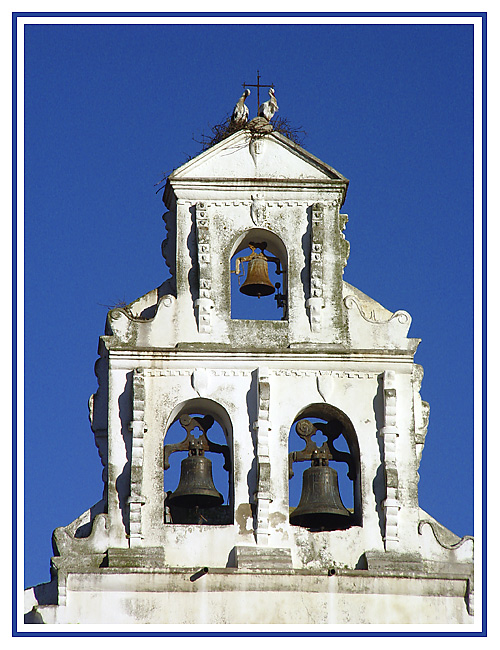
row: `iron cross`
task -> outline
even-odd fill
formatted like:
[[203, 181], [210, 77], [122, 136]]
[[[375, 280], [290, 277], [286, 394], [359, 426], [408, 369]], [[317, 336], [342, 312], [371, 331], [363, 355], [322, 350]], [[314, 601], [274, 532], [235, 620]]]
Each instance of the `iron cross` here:
[[274, 88], [274, 84], [261, 84], [260, 81], [260, 74], [258, 69], [257, 71], [257, 84], [249, 84], [243, 83], [243, 87], [245, 88], [250, 87], [256, 87], [257, 89], [257, 110], [260, 106], [260, 88], [266, 87], [270, 87]]

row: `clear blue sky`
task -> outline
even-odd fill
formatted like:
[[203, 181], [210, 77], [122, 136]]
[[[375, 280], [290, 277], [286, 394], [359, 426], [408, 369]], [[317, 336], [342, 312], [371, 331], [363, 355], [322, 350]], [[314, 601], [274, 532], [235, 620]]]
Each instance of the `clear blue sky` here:
[[[423, 339], [414, 359], [425, 367], [421, 396], [431, 404], [430, 423], [420, 471], [420, 506], [459, 535], [473, 534], [472, 480], [473, 476], [473, 73], [472, 26], [69, 26], [30, 26], [26, 27], [25, 310], [25, 468], [26, 586], [48, 581], [52, 530], [73, 520], [102, 497], [101, 465], [88, 421], [87, 400], [97, 387], [93, 367], [109, 304], [135, 299], [161, 283], [168, 273], [160, 249], [164, 237], [163, 208], [158, 182], [200, 148], [195, 139], [232, 110], [245, 82], [254, 83], [258, 68], [264, 82], [274, 82], [281, 115], [307, 132], [303, 147], [351, 179], [343, 212], [350, 214], [345, 234], [352, 248], [344, 278], [392, 311], [405, 308], [414, 318], [409, 335]], [[248, 99], [251, 115], [256, 115], [256, 96]]]

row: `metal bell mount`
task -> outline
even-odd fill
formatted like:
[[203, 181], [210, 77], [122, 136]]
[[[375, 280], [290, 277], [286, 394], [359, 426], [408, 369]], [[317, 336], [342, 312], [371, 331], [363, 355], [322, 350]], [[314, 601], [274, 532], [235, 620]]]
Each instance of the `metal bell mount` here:
[[[189, 451], [188, 457], [182, 460], [179, 484], [175, 491], [168, 496], [168, 505], [185, 508], [208, 508], [218, 506], [223, 503], [223, 497], [215, 487], [212, 475], [212, 461], [204, 456], [206, 451], [222, 453], [225, 459], [224, 469], [229, 471], [230, 463], [229, 448], [224, 445], [220, 445], [209, 440], [207, 434], [208, 429], [214, 424], [213, 416], [193, 417], [186, 415], [182, 415], [179, 420], [181, 425], [186, 430], [186, 437], [182, 442], [164, 445], [164, 470], [170, 468], [169, 461], [170, 454], [179, 451]], [[193, 431], [196, 427], [202, 432], [198, 438], [194, 436]]]
[[[338, 485], [338, 475], [335, 469], [329, 467], [329, 460], [341, 460], [349, 463], [349, 475], [352, 476], [350, 454], [336, 450], [333, 445], [333, 439], [341, 435], [330, 425], [314, 424], [305, 419], [299, 421], [296, 426], [297, 433], [306, 443], [305, 448], [300, 451], [290, 452], [289, 457], [289, 477], [293, 476], [292, 462], [311, 460], [311, 466], [304, 471], [301, 497], [298, 505], [290, 515], [290, 524], [318, 531], [345, 529], [351, 525], [351, 514], [345, 507], [342, 502]], [[327, 441], [319, 448], [311, 438], [320, 429], [327, 437]]]
[[[244, 262], [248, 262], [247, 275], [244, 283], [240, 288], [240, 292], [246, 295], [256, 297], [271, 295], [275, 293], [275, 287], [270, 280], [268, 272], [268, 262], [274, 262], [277, 268], [276, 273], [281, 274], [281, 270], [279, 258], [266, 255], [264, 252], [267, 246], [267, 242], [258, 243], [250, 242], [249, 247], [252, 251], [250, 255], [242, 257], [236, 259], [236, 265], [235, 274], [240, 276], [240, 265]], [[261, 249], [260, 253], [256, 252], [257, 247]]]

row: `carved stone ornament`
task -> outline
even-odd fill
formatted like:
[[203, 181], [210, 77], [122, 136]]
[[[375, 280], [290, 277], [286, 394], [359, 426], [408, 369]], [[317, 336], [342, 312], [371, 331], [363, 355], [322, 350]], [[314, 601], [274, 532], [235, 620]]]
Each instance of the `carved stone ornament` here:
[[263, 199], [263, 195], [260, 193], [256, 193], [258, 194], [252, 195], [252, 202], [250, 208], [250, 215], [253, 223], [257, 226], [263, 226], [267, 225], [267, 214], [265, 201]]
[[411, 317], [409, 313], [403, 310], [399, 310], [393, 313], [385, 320], [378, 319], [373, 315], [367, 316], [364, 311], [360, 301], [355, 295], [349, 295], [344, 298], [344, 303], [347, 309], [351, 309], [356, 308], [361, 316], [366, 322], [376, 324], [387, 324], [394, 321], [408, 328], [411, 322]]
[[192, 374], [191, 381], [193, 388], [198, 394], [201, 397], [208, 395], [209, 393], [211, 382], [211, 372], [204, 368], [196, 368]]
[[250, 139], [249, 147], [250, 153], [255, 165], [258, 163], [258, 159], [262, 154], [264, 150], [265, 146], [265, 142], [263, 138], [259, 136], [255, 137], [255, 136]]

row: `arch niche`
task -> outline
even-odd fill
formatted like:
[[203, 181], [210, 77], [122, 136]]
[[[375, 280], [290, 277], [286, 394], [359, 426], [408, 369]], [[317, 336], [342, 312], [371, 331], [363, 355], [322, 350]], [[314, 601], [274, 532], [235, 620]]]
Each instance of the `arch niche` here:
[[317, 456], [322, 456], [327, 450], [332, 457], [325, 463], [339, 472], [339, 488], [340, 496], [350, 514], [342, 519], [343, 524], [334, 524], [330, 530], [362, 526], [361, 469], [358, 437], [350, 418], [338, 408], [330, 404], [316, 403], [303, 408], [294, 419], [289, 436], [289, 478], [295, 477], [294, 495], [290, 489], [289, 496], [290, 510], [293, 515], [298, 488], [300, 494], [303, 473], [312, 463], [303, 461], [313, 453]]
[[[252, 228], [239, 235], [233, 243], [229, 257], [230, 263], [230, 272], [231, 318], [255, 320], [287, 320], [288, 316], [287, 304], [288, 288], [288, 255], [286, 247], [280, 237], [270, 230], [259, 228]], [[269, 260], [267, 266], [270, 283], [275, 286], [279, 284], [276, 291], [260, 298], [253, 296], [243, 295], [240, 290], [246, 279], [249, 262], [243, 261], [240, 265], [239, 274], [235, 274], [237, 270], [237, 259], [248, 257], [253, 254], [253, 248], [256, 244], [255, 253], [259, 254], [262, 252]]]
[[[227, 525], [233, 523], [234, 484], [233, 477], [233, 432], [231, 420], [226, 410], [217, 402], [203, 398], [195, 398], [181, 403], [172, 410], [166, 424], [166, 432], [163, 442], [164, 496], [164, 523], [171, 524]], [[200, 501], [197, 506], [189, 499], [179, 500], [179, 491], [176, 499], [171, 498], [181, 486], [200, 484], [200, 474], [206, 487], [212, 481], [214, 486], [213, 499], [193, 497], [193, 501]], [[182, 465], [185, 459], [198, 457], [195, 461]], [[216, 494], [220, 494], [222, 503], [217, 501]], [[193, 488], [193, 492], [199, 495], [201, 490]], [[200, 456], [211, 462], [199, 461]]]

